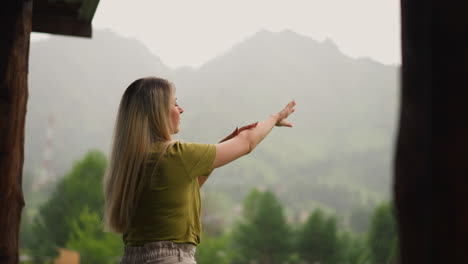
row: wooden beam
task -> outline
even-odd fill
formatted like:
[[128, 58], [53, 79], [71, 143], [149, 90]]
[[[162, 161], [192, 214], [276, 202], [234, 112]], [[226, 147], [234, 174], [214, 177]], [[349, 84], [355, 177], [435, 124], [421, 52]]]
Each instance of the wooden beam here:
[[467, 1], [421, 0], [401, 0], [402, 14], [402, 40], [403, 45], [401, 107], [396, 154], [394, 193], [400, 243], [401, 264], [426, 263], [468, 263], [468, 207], [466, 203], [468, 198], [468, 37]]
[[56, 34], [74, 36], [85, 37], [92, 38], [92, 27], [91, 22], [79, 21], [75, 19], [72, 19], [60, 17], [43, 15], [33, 15], [32, 31], [37, 32]]
[[78, 18], [84, 20], [88, 21], [92, 21], [93, 18], [98, 6], [99, 2], [99, 0], [83, 0], [83, 2], [80, 8]]
[[21, 185], [24, 154], [25, 117], [28, 94], [28, 64], [32, 11], [32, 0], [9, 0], [2, 4], [0, 31], [2, 38], [0, 45], [0, 264], [15, 264], [19, 262], [18, 251], [18, 239], [21, 214], [24, 204], [24, 200]]

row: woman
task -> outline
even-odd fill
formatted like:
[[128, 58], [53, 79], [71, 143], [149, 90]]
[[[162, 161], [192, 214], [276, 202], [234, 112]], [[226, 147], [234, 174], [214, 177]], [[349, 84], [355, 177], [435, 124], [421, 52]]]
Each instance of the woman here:
[[184, 143], [172, 140], [171, 135], [179, 132], [180, 116], [184, 110], [177, 104], [174, 86], [166, 80], [158, 78], [144, 78], [135, 81], [127, 88], [120, 103], [115, 129], [110, 161], [104, 179], [105, 213], [104, 220], [106, 229], [123, 234], [125, 249], [121, 264], [140, 263], [196, 263], [194, 257], [196, 247], [200, 242], [201, 225], [200, 214], [201, 207], [199, 190], [213, 170], [251, 152], [274, 126], [293, 126], [285, 120], [294, 110], [295, 102], [291, 101], [283, 110], [262, 121], [238, 129], [218, 144]]

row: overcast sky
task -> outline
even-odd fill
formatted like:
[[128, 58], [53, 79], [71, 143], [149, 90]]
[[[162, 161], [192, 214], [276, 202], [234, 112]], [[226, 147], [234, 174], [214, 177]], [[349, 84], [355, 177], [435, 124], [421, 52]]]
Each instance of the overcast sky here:
[[[121, 35], [135, 38], [141, 41], [169, 67], [192, 66], [196, 67], [227, 50], [233, 45], [243, 40], [261, 29], [266, 29], [275, 32], [288, 29], [320, 41], [328, 38], [334, 41], [343, 53], [353, 57], [369, 57], [386, 64], [397, 64], [401, 63], [400, 42], [400, 13], [398, 0], [133, 0], [101, 0], [94, 18], [93, 23], [95, 29], [109, 29]], [[33, 41], [42, 38], [43, 34], [33, 33]]]

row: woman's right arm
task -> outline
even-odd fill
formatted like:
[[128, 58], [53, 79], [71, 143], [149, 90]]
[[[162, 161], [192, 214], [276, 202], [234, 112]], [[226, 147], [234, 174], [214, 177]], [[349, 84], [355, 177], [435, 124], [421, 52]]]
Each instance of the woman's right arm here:
[[271, 115], [266, 119], [258, 123], [257, 126], [243, 131], [233, 138], [224, 142], [216, 144], [216, 156], [212, 167], [217, 168], [227, 164], [236, 159], [251, 152], [268, 134], [274, 126], [283, 126], [292, 127], [292, 124], [286, 121], [286, 119], [290, 114], [294, 112], [295, 101], [291, 101], [283, 110], [276, 114]]

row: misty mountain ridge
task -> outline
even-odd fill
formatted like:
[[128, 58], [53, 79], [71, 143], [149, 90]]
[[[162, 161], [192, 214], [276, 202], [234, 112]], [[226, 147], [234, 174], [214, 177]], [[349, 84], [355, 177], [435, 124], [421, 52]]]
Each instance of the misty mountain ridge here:
[[186, 67], [171, 69], [137, 40], [119, 36], [108, 30], [97, 30], [92, 40], [66, 37], [54, 37], [32, 43], [30, 54], [30, 97], [27, 116], [25, 170], [39, 176], [46, 141], [47, 117], [53, 116], [53, 167], [57, 176], [62, 176], [88, 149], [97, 148], [108, 154], [118, 105], [124, 90], [135, 79], [146, 76], [158, 76], [167, 78], [176, 84], [178, 100], [186, 112], [182, 115], [181, 133], [175, 138], [197, 142], [216, 143], [238, 126], [260, 120], [279, 110], [292, 98], [298, 102], [296, 113], [291, 118], [294, 128], [275, 128], [252, 154], [215, 171], [205, 189], [226, 192], [236, 201], [253, 186], [265, 185], [275, 190], [286, 203], [296, 209], [307, 208], [320, 204], [340, 211], [370, 200], [385, 198], [389, 190], [392, 137], [396, 120], [397, 68], [367, 59], [353, 59], [343, 54], [331, 40], [319, 42], [289, 30], [273, 33], [263, 29], [197, 68]]

